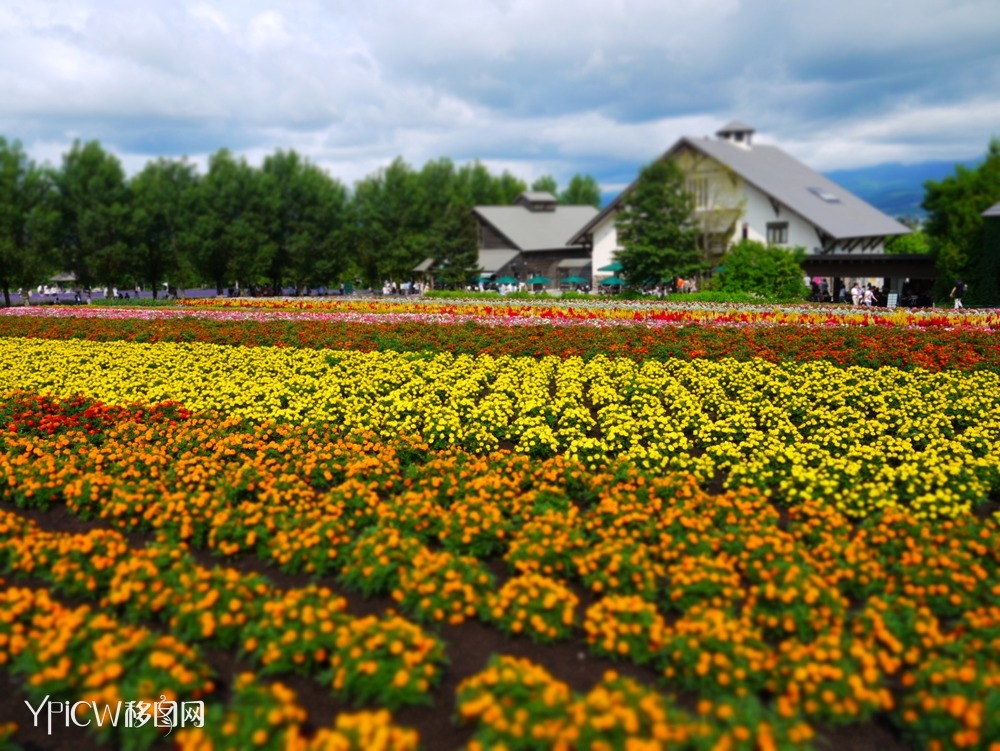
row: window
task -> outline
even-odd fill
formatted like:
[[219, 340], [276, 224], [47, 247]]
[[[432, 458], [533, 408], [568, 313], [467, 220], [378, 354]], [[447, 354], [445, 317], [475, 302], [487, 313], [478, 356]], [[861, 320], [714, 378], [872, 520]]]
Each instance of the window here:
[[688, 192], [694, 197], [695, 209], [704, 209], [709, 207], [709, 180], [706, 176], [701, 178], [694, 178], [688, 181], [687, 187]]
[[788, 222], [767, 223], [767, 243], [770, 245], [780, 245], [787, 244], [788, 240]]
[[838, 196], [821, 188], [814, 187], [807, 189], [822, 200], [828, 203], [840, 203], [840, 200]]

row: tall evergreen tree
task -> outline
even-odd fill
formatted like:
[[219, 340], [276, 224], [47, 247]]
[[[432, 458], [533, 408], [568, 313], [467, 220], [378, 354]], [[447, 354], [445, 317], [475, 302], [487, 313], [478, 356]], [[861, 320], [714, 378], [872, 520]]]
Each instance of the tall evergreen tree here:
[[693, 220], [694, 202], [692, 197], [685, 189], [684, 175], [672, 160], [658, 160], [643, 169], [634, 187], [626, 197], [616, 220], [619, 242], [623, 249], [618, 258], [623, 267], [623, 274], [629, 286], [638, 288], [646, 284], [657, 283], [664, 279], [693, 274], [701, 268], [701, 259], [697, 247], [697, 229]]

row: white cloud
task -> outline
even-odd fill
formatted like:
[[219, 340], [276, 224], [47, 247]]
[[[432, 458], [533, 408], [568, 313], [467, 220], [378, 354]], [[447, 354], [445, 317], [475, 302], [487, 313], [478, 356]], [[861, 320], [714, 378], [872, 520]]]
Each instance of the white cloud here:
[[272, 11], [267, 11], [254, 17], [248, 27], [248, 40], [250, 48], [257, 52], [269, 50], [275, 51], [287, 46], [293, 40], [287, 29], [284, 17], [279, 13]]
[[1000, 122], [1000, 6], [993, 0], [911, 0], [904, 13], [894, 0], [843, 0], [837, 4], [791, 3], [774, 0], [410, 0], [303, 0], [280, 4], [264, 0], [193, 0], [185, 5], [142, 0], [37, 0], [0, 9], [0, 134], [21, 140], [39, 160], [75, 137], [97, 139], [118, 154], [129, 170], [145, 158], [189, 154], [201, 160], [223, 145], [256, 160], [278, 148], [295, 148], [349, 184], [400, 155], [414, 165], [443, 156], [507, 167], [527, 181], [551, 172], [563, 183], [575, 172], [604, 174], [607, 188], [619, 185], [682, 135], [707, 135], [735, 116], [819, 170], [895, 161], [966, 159], [980, 154]]
[[188, 12], [194, 18], [205, 23], [207, 26], [224, 34], [229, 34], [232, 29], [225, 14], [209, 4], [199, 4], [190, 8]]

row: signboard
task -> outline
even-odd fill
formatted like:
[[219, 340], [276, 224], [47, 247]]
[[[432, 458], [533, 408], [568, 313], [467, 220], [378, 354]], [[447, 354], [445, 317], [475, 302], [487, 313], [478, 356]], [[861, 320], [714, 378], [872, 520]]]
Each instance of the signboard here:
[[891, 309], [897, 307], [898, 293], [889, 293], [887, 297], [887, 307]]

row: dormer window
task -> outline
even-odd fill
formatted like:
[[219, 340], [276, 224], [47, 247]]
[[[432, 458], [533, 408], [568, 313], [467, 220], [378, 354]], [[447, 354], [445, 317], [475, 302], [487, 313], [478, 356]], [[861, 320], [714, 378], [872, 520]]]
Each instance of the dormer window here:
[[838, 196], [821, 188], [815, 187], [808, 188], [808, 190], [822, 200], [828, 203], [839, 203], [841, 202]]

